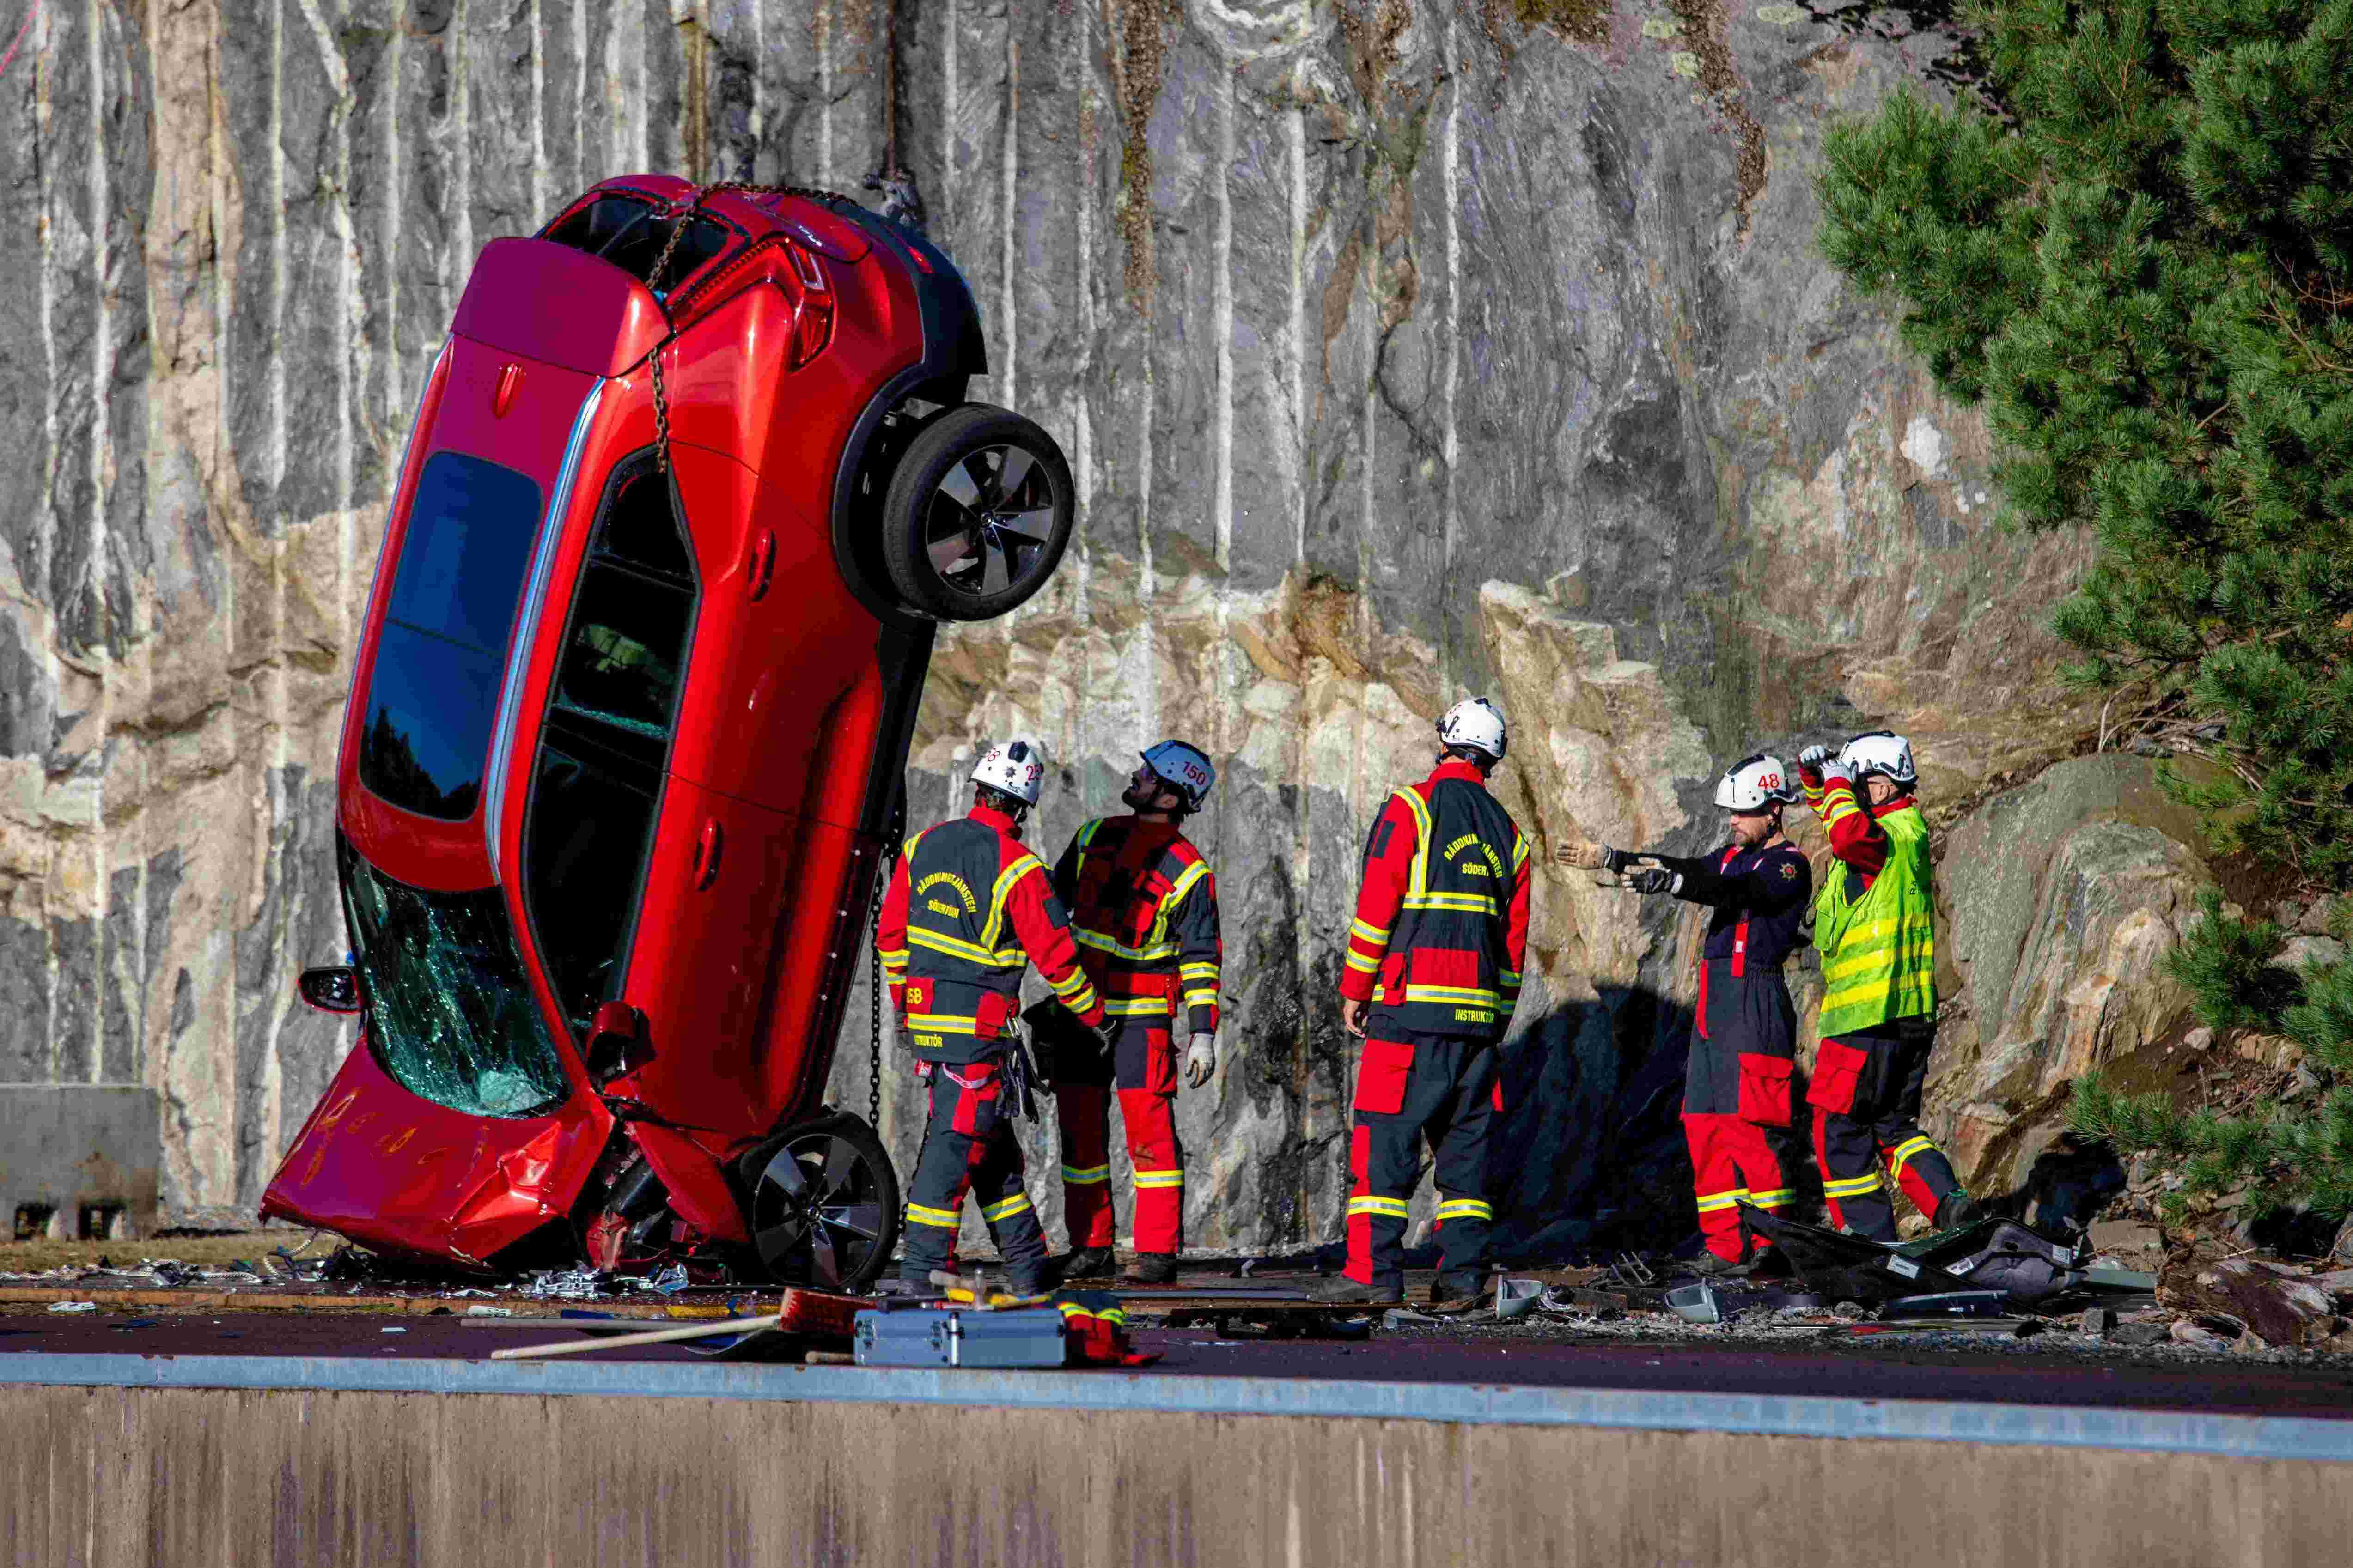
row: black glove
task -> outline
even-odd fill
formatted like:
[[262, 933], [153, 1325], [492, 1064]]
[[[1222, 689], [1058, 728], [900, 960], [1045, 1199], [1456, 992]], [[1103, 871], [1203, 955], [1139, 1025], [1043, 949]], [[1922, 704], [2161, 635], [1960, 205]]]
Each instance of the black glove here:
[[1664, 868], [1651, 865], [1623, 873], [1627, 885], [1642, 894], [1673, 893], [1680, 890], [1683, 879], [1680, 874]]
[[1605, 846], [1603, 849], [1603, 868], [1613, 874], [1623, 875], [1627, 869], [1639, 857]]

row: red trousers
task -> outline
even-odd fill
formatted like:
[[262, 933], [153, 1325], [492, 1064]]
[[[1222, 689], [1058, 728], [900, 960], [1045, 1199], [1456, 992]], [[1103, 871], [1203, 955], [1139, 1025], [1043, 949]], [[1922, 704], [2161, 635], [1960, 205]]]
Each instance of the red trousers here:
[[1057, 1087], [1055, 1097], [1060, 1135], [1066, 1222], [1071, 1247], [1111, 1247], [1115, 1239], [1109, 1171], [1108, 1137], [1109, 1097], [1116, 1092], [1135, 1181], [1134, 1245], [1138, 1253], [1172, 1254], [1181, 1252], [1184, 1176], [1173, 1114], [1174, 1096], [1148, 1089], [1109, 1088], [1064, 1082]]
[[[1708, 1250], [1731, 1262], [1744, 1258], [1743, 1228], [1736, 1205], [1743, 1200], [1768, 1211], [1785, 1205], [1793, 1197], [1775, 1141], [1781, 1130], [1766, 1128], [1733, 1114], [1686, 1114], [1683, 1118], [1693, 1164], [1700, 1225]], [[1755, 1247], [1760, 1253], [1772, 1244], [1757, 1237]]]

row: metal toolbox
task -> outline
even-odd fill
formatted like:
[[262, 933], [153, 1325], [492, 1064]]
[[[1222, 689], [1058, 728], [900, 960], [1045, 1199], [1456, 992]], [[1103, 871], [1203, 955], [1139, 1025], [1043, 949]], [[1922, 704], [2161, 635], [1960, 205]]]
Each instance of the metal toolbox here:
[[1059, 1368], [1065, 1363], [1065, 1342], [1060, 1312], [1051, 1307], [985, 1310], [925, 1303], [860, 1310], [855, 1320], [854, 1353], [859, 1365], [990, 1368]]

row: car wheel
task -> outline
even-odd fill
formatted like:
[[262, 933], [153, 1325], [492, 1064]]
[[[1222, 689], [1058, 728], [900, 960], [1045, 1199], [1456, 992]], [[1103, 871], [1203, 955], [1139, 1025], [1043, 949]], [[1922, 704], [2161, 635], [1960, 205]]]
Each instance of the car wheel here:
[[898, 1238], [902, 1205], [898, 1178], [881, 1140], [860, 1117], [840, 1112], [792, 1129], [754, 1153], [752, 1162], [752, 1237], [762, 1263], [773, 1279], [829, 1289], [857, 1290], [871, 1282], [888, 1263]]
[[884, 512], [883, 555], [895, 591], [911, 608], [945, 620], [978, 621], [1004, 615], [1030, 597], [1050, 577], [1067, 545], [1074, 520], [1074, 489], [1067, 462], [1051, 437], [1034, 422], [1002, 408], [975, 403], [952, 409], [925, 423], [902, 457], [887, 493]]

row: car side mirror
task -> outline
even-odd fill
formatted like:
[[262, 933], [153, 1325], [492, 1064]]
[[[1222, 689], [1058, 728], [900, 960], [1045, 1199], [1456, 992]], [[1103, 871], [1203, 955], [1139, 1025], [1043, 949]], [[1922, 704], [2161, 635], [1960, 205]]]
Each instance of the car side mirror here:
[[309, 968], [303, 971], [298, 979], [298, 991], [304, 1001], [316, 1009], [332, 1014], [347, 1015], [361, 1012], [362, 1002], [355, 969], [348, 964]]
[[600, 1086], [632, 1070], [652, 1059], [643, 1039], [644, 1016], [634, 1006], [616, 999], [601, 1004], [595, 1012], [586, 1052], [586, 1065], [591, 1079]]

